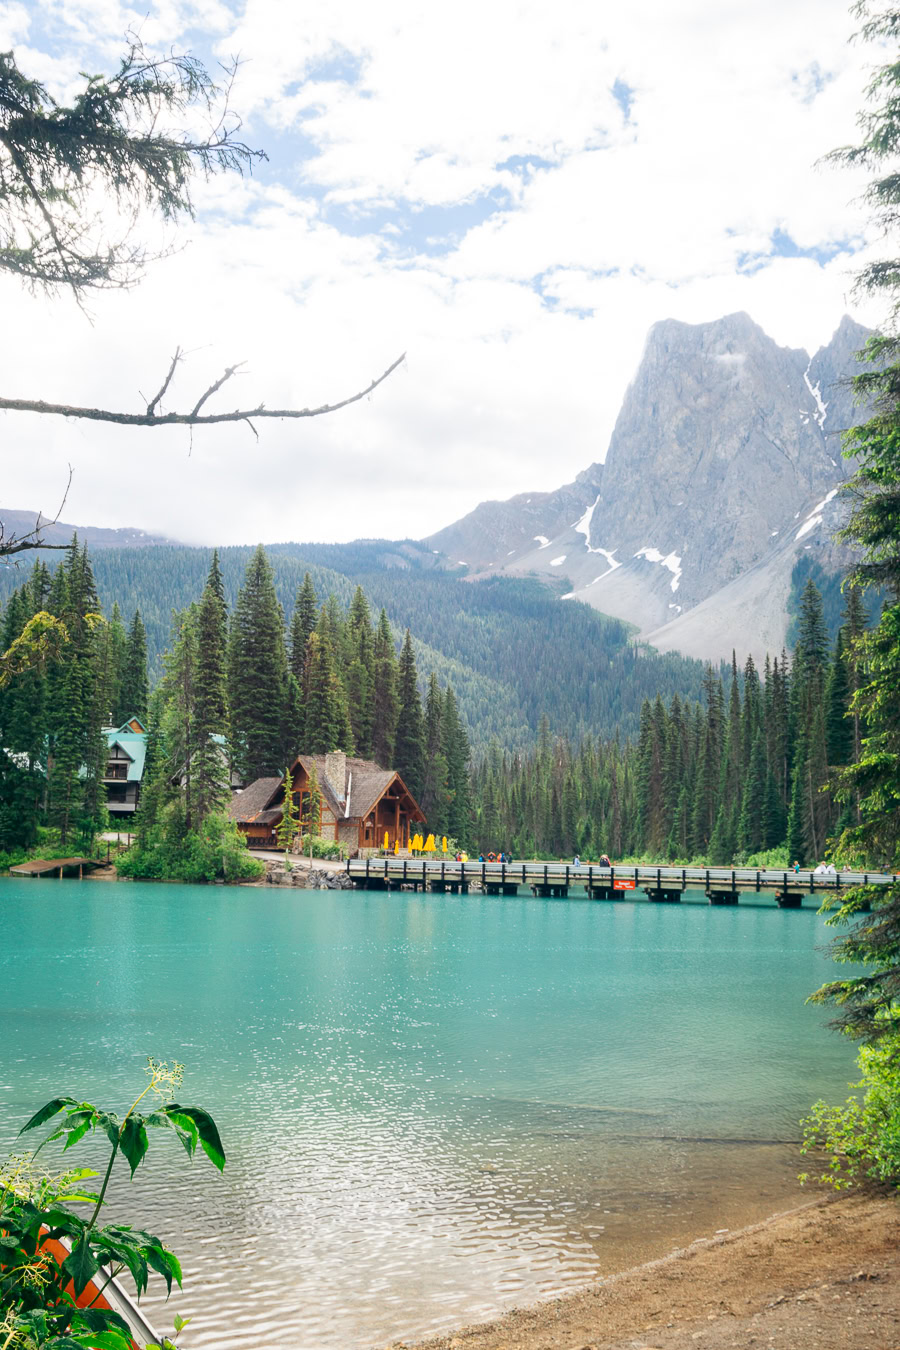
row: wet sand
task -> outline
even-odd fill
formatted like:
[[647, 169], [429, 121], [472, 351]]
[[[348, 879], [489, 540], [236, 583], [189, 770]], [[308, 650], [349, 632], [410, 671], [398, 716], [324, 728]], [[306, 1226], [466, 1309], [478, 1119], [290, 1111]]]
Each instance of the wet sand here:
[[866, 1193], [844, 1197], [822, 1197], [736, 1232], [704, 1237], [662, 1259], [626, 1270], [575, 1294], [511, 1312], [498, 1320], [418, 1343], [422, 1350], [688, 1350], [723, 1350], [756, 1346], [782, 1350], [900, 1350], [900, 1202], [895, 1194]]

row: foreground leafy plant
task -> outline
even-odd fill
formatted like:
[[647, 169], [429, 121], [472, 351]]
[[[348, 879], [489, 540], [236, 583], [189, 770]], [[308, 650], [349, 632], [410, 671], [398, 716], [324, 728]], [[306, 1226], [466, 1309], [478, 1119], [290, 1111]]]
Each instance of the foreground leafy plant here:
[[[864, 1092], [862, 1100], [851, 1097], [841, 1106], [833, 1106], [819, 1100], [802, 1123], [804, 1131], [803, 1153], [825, 1154], [825, 1160], [816, 1180], [839, 1191], [868, 1180], [900, 1186], [900, 1044], [886, 1039], [874, 1045], [862, 1047], [858, 1056], [864, 1078], [853, 1087]], [[805, 1172], [800, 1179], [804, 1182], [811, 1178]]]
[[[132, 1332], [117, 1312], [90, 1305], [79, 1309], [76, 1302], [95, 1278], [100, 1277], [100, 1294], [112, 1278], [126, 1269], [131, 1274], [139, 1298], [146, 1289], [151, 1271], [161, 1275], [170, 1293], [173, 1281], [181, 1287], [181, 1268], [177, 1258], [154, 1234], [123, 1224], [97, 1225], [117, 1157], [122, 1153], [133, 1176], [147, 1155], [151, 1130], [173, 1131], [191, 1159], [199, 1146], [220, 1172], [225, 1166], [225, 1155], [215, 1122], [205, 1109], [181, 1105], [173, 1099], [182, 1082], [184, 1066], [148, 1060], [149, 1083], [123, 1116], [71, 1097], [54, 1098], [37, 1111], [20, 1131], [20, 1135], [56, 1119], [54, 1128], [34, 1152], [11, 1159], [0, 1173], [0, 1350], [30, 1350], [36, 1346], [52, 1350], [133, 1350]], [[84, 1183], [100, 1174], [84, 1167], [51, 1177], [35, 1163], [44, 1146], [63, 1139], [63, 1153], [93, 1131], [106, 1135], [112, 1150], [98, 1193], [85, 1189]], [[70, 1250], [61, 1261], [50, 1244], [62, 1241]], [[87, 1219], [70, 1208], [74, 1203], [93, 1206]], [[150, 1095], [154, 1108], [149, 1112], [138, 1110]], [[176, 1332], [187, 1323], [176, 1317]]]

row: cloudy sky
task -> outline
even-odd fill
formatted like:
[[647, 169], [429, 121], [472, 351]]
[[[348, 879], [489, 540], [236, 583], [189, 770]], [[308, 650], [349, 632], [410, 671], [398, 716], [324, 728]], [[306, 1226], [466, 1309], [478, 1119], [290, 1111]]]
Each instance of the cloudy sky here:
[[64, 516], [75, 523], [140, 527], [198, 543], [420, 536], [449, 523], [484, 499], [556, 487], [604, 454], [616, 413], [651, 323], [669, 316], [696, 323], [744, 308], [780, 343], [814, 349], [828, 339], [844, 311], [873, 322], [849, 297], [853, 269], [873, 246], [852, 174], [815, 165], [822, 153], [852, 139], [866, 73], [879, 54], [852, 44], [847, 0], [644, 0], [638, 7], [593, 0], [463, 0], [447, 7], [419, 0], [245, 0], [167, 0], [134, 10], [116, 0], [0, 2], [0, 50], [14, 47], [20, 66], [63, 98], [77, 87], [78, 71], [113, 70], [127, 29], [139, 29], [146, 44], [196, 53], [210, 64], [236, 54], [243, 59], [233, 100], [247, 141], [270, 155], [250, 178], [219, 177], [198, 191], [198, 218], [178, 231], [179, 251], [154, 265], [139, 290], [92, 298], [90, 324], [69, 299], [35, 299], [8, 277], [0, 278], [0, 394], [138, 410], [159, 383], [176, 345], [190, 352], [168, 406], [188, 406], [225, 365], [244, 359], [240, 402], [300, 407], [338, 399], [361, 387], [405, 350], [408, 361], [371, 398], [325, 419], [261, 425], [258, 443], [245, 427], [186, 430], [125, 430], [13, 413], [0, 414], [3, 460], [2, 506], [53, 510], [70, 463], [76, 473]]

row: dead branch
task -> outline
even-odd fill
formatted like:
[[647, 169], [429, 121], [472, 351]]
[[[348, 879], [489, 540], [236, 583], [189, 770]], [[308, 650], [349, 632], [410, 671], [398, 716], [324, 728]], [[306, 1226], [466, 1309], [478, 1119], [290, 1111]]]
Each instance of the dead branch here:
[[177, 348], [171, 362], [169, 369], [161, 387], [157, 393], [148, 405], [146, 410], [148, 416], [152, 416], [158, 404], [165, 394], [168, 388], [177, 366], [182, 358], [182, 352], [181, 347]]
[[23, 551], [42, 548], [58, 550], [70, 549], [71, 544], [48, 544], [43, 541], [42, 530], [57, 523], [66, 503], [73, 477], [73, 470], [70, 464], [68, 478], [62, 499], [56, 513], [52, 519], [42, 520], [42, 513], [39, 512], [33, 529], [19, 536], [6, 534], [4, 525], [0, 521], [0, 558], [11, 556]]
[[371, 381], [365, 388], [335, 403], [300, 409], [267, 409], [263, 403], [255, 407], [217, 413], [201, 413], [202, 407], [239, 368], [239, 364], [231, 367], [203, 393], [190, 412], [157, 413], [156, 408], [168, 387], [176, 366], [182, 358], [180, 348], [176, 353], [161, 389], [143, 413], [128, 413], [96, 408], [50, 403], [41, 400], [19, 399], [0, 397], [0, 410], [26, 412], [106, 422], [124, 426], [145, 427], [210, 425], [231, 422], [246, 422], [252, 426], [250, 419], [293, 419], [310, 418], [335, 412], [367, 397], [404, 362], [406, 354], [402, 354], [379, 376]]

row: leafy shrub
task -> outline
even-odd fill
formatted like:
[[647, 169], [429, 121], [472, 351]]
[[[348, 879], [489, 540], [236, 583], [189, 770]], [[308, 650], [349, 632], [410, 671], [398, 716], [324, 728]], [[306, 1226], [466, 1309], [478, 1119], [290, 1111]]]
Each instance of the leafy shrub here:
[[[900, 1037], [886, 1037], [875, 1045], [863, 1046], [858, 1054], [863, 1076], [860, 1082], [851, 1086], [864, 1093], [862, 1100], [851, 1096], [842, 1106], [831, 1106], [820, 1100], [801, 1123], [804, 1131], [803, 1153], [824, 1153], [823, 1169], [815, 1178], [819, 1183], [843, 1190], [867, 1179], [900, 1186]], [[805, 1172], [800, 1179], [805, 1182], [811, 1178]]]
[[197, 830], [175, 833], [156, 826], [141, 840], [117, 860], [117, 870], [121, 876], [144, 879], [173, 880], [188, 882], [211, 882], [220, 879], [230, 882], [257, 879], [265, 873], [265, 863], [249, 854], [245, 840], [234, 823], [222, 815], [214, 814], [209, 816]]
[[312, 847], [312, 857], [322, 859], [338, 859], [341, 855], [341, 846], [333, 840], [327, 839], [321, 836], [307, 836], [302, 837], [300, 848], [300, 852], [308, 857]]

